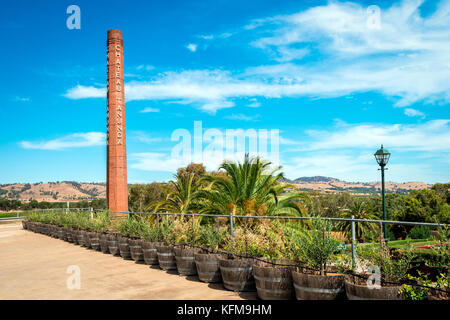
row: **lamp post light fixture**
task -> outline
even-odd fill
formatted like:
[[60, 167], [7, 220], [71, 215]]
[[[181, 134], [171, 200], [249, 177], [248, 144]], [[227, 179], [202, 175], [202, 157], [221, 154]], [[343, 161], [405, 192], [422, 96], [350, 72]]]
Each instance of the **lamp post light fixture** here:
[[[383, 216], [383, 220], [387, 220], [386, 210], [385, 197], [385, 189], [384, 174], [384, 170], [387, 170], [386, 166], [389, 160], [390, 156], [390, 154], [388, 150], [383, 148], [382, 144], [381, 147], [374, 155], [376, 159], [377, 162], [381, 168], [381, 172], [382, 182], [382, 200]], [[387, 227], [385, 223], [384, 222], [383, 227], [384, 238], [386, 245], [388, 241], [387, 234]]]

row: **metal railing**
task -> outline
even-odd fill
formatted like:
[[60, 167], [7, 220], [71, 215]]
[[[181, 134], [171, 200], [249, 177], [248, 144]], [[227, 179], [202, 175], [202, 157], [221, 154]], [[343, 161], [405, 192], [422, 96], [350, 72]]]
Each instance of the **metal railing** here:
[[[120, 214], [127, 215], [127, 219], [134, 215], [153, 215], [157, 217], [157, 222], [159, 226], [159, 216], [181, 216], [226, 218], [229, 220], [231, 237], [234, 237], [233, 222], [234, 219], [268, 219], [291, 220], [311, 220], [315, 217], [305, 216], [250, 216], [234, 215], [208, 214], [180, 213], [158, 212], [140, 212], [118, 211], [112, 211], [89, 208], [56, 208], [54, 209], [37, 209], [33, 210], [33, 213], [52, 211], [61, 211], [65, 212], [74, 211], [88, 211], [92, 213], [99, 212], [107, 212], [115, 214]], [[417, 226], [440, 227], [450, 227], [449, 224], [403, 221], [384, 220], [366, 219], [357, 219], [353, 216], [349, 218], [320, 217], [324, 220], [333, 221], [350, 222], [351, 226], [351, 244], [352, 262], [354, 267], [356, 264], [356, 231], [355, 233], [357, 223], [375, 223], [379, 225], [380, 233], [380, 246], [384, 242], [382, 229], [385, 224], [391, 224]]]

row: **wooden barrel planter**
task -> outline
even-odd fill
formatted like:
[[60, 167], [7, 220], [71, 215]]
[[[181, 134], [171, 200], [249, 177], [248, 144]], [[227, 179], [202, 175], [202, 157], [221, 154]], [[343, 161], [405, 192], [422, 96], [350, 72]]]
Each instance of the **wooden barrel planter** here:
[[103, 233], [99, 235], [99, 239], [100, 249], [103, 253], [107, 254], [109, 253], [108, 236], [107, 234]]
[[129, 241], [129, 245], [131, 257], [135, 262], [138, 262], [143, 261], [143, 254], [142, 245], [142, 241], [138, 239], [130, 239]]
[[345, 287], [345, 275], [334, 273], [327, 273], [327, 275], [321, 275], [308, 270], [302, 269], [304, 270], [293, 270], [292, 273], [293, 282], [297, 300], [338, 300], [346, 298]]
[[66, 241], [70, 243], [73, 243], [73, 238], [72, 233], [73, 235], [73, 230], [69, 228], [67, 229], [66, 230]]
[[64, 228], [62, 227], [58, 227], [57, 229], [58, 239], [63, 240], [64, 240]]
[[197, 274], [197, 270], [194, 259], [194, 254], [200, 250], [198, 249], [186, 247], [175, 247], [174, 250], [175, 258], [176, 262], [176, 266], [179, 274], [184, 276], [195, 275]]
[[288, 261], [273, 261], [281, 265], [276, 265], [261, 261], [256, 261], [253, 265], [253, 274], [255, 281], [258, 297], [263, 300], [291, 300], [293, 297], [293, 286], [292, 275], [291, 273], [294, 267], [292, 262]]
[[91, 246], [90, 239], [90, 235], [89, 237], [90, 232], [88, 231], [83, 231], [84, 238], [85, 244], [84, 246], [89, 249], [92, 248]]
[[112, 234], [108, 236], [108, 242], [107, 240], [109, 252], [113, 255], [115, 256], [119, 256], [120, 254], [119, 245], [118, 240], [116, 235]]
[[170, 270], [176, 270], [177, 268], [174, 251], [172, 245], [157, 245], [156, 248], [157, 249], [158, 261], [160, 268], [167, 271]]
[[58, 238], [58, 234], [59, 228], [57, 226], [51, 225], [50, 226], [50, 236], [54, 238]]
[[225, 257], [221, 257], [223, 258], [219, 258], [219, 264], [223, 283], [225, 288], [232, 291], [256, 291], [255, 283], [252, 271], [253, 259], [232, 259]]
[[157, 265], [159, 264], [156, 246], [159, 245], [163, 245], [163, 243], [159, 242], [154, 242], [142, 241], [142, 246], [143, 256], [145, 264], [150, 265]]
[[120, 236], [119, 235], [118, 240], [120, 255], [123, 259], [127, 260], [131, 260], [131, 255], [129, 243], [129, 239], [128, 237]]
[[60, 235], [61, 236], [61, 240], [66, 241], [68, 241], [67, 234], [67, 230], [68, 232], [67, 228], [63, 227], [61, 227], [61, 231], [62, 231]]
[[83, 230], [78, 230], [77, 235], [78, 244], [82, 246], [86, 246], [84, 232]]
[[358, 278], [354, 276], [346, 276], [345, 281], [345, 287], [347, 298], [350, 300], [402, 300], [402, 294], [399, 293], [399, 290], [403, 287], [399, 286], [382, 286], [378, 289], [374, 288], [369, 288], [366, 283], [365, 279]]
[[96, 251], [100, 250], [100, 243], [99, 234], [96, 232], [88, 232], [89, 242], [91, 248]]
[[194, 253], [194, 260], [196, 265], [197, 271], [198, 276], [200, 281], [208, 283], [213, 283], [220, 282], [222, 279], [219, 264], [219, 259], [222, 255], [218, 254], [202, 253]]
[[70, 231], [72, 239], [72, 242], [77, 245], [79, 244], [78, 241], [78, 231], [74, 229], [71, 229]]
[[24, 220], [22, 220], [22, 223], [23, 229], [26, 229], [24, 230], [28, 229], [28, 221]]

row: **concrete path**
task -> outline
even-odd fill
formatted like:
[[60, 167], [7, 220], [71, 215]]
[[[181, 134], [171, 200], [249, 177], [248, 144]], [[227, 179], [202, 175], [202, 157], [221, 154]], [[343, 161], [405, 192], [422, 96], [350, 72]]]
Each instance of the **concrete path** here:
[[[22, 229], [21, 221], [7, 222], [0, 223], [0, 299], [37, 299], [41, 300], [62, 299], [207, 299], [213, 300], [218, 299], [256, 299], [256, 293], [236, 293], [225, 290], [221, 284], [210, 284], [199, 282], [196, 276], [186, 277], [164, 271], [160, 269], [143, 264], [138, 264], [133, 261], [91, 250], [53, 238]], [[78, 266], [80, 271], [80, 289], [68, 289], [67, 282], [73, 274], [67, 273], [69, 266]]]

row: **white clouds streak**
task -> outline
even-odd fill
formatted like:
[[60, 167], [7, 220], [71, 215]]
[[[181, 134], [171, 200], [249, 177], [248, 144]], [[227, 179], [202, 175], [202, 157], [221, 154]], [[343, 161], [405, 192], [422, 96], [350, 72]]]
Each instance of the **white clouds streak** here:
[[[180, 100], [209, 113], [214, 113], [219, 109], [233, 107], [237, 98], [251, 98], [255, 97], [276, 98], [308, 96], [317, 98], [336, 97], [361, 92], [379, 92], [396, 100], [396, 106], [405, 107], [419, 101], [427, 103], [450, 102], [450, 0], [441, 1], [435, 12], [425, 18], [420, 15], [419, 8], [423, 0], [406, 0], [381, 11], [381, 24], [379, 29], [368, 28], [366, 8], [358, 4], [347, 2], [331, 2], [327, 5], [314, 7], [291, 15], [277, 16], [257, 20], [241, 28], [241, 32], [250, 33], [251, 45], [267, 53], [267, 57], [279, 63], [245, 68], [241, 70], [186, 70], [178, 72], [171, 71], [158, 74], [153, 80], [145, 82], [131, 82], [126, 84], [127, 100]], [[105, 97], [105, 89], [77, 85], [64, 95], [72, 99]], [[224, 37], [208, 37], [207, 41], [219, 41]], [[198, 48], [190, 44], [189, 50], [194, 51]], [[317, 61], [305, 59], [320, 57]], [[257, 38], [260, 33], [268, 36]]]
[[58, 150], [72, 148], [88, 147], [97, 146], [101, 146], [106, 145], [106, 134], [101, 132], [89, 132], [85, 133], [74, 133], [63, 137], [51, 140], [35, 142], [25, 141], [20, 142], [21, 147], [27, 149], [54, 150]]

